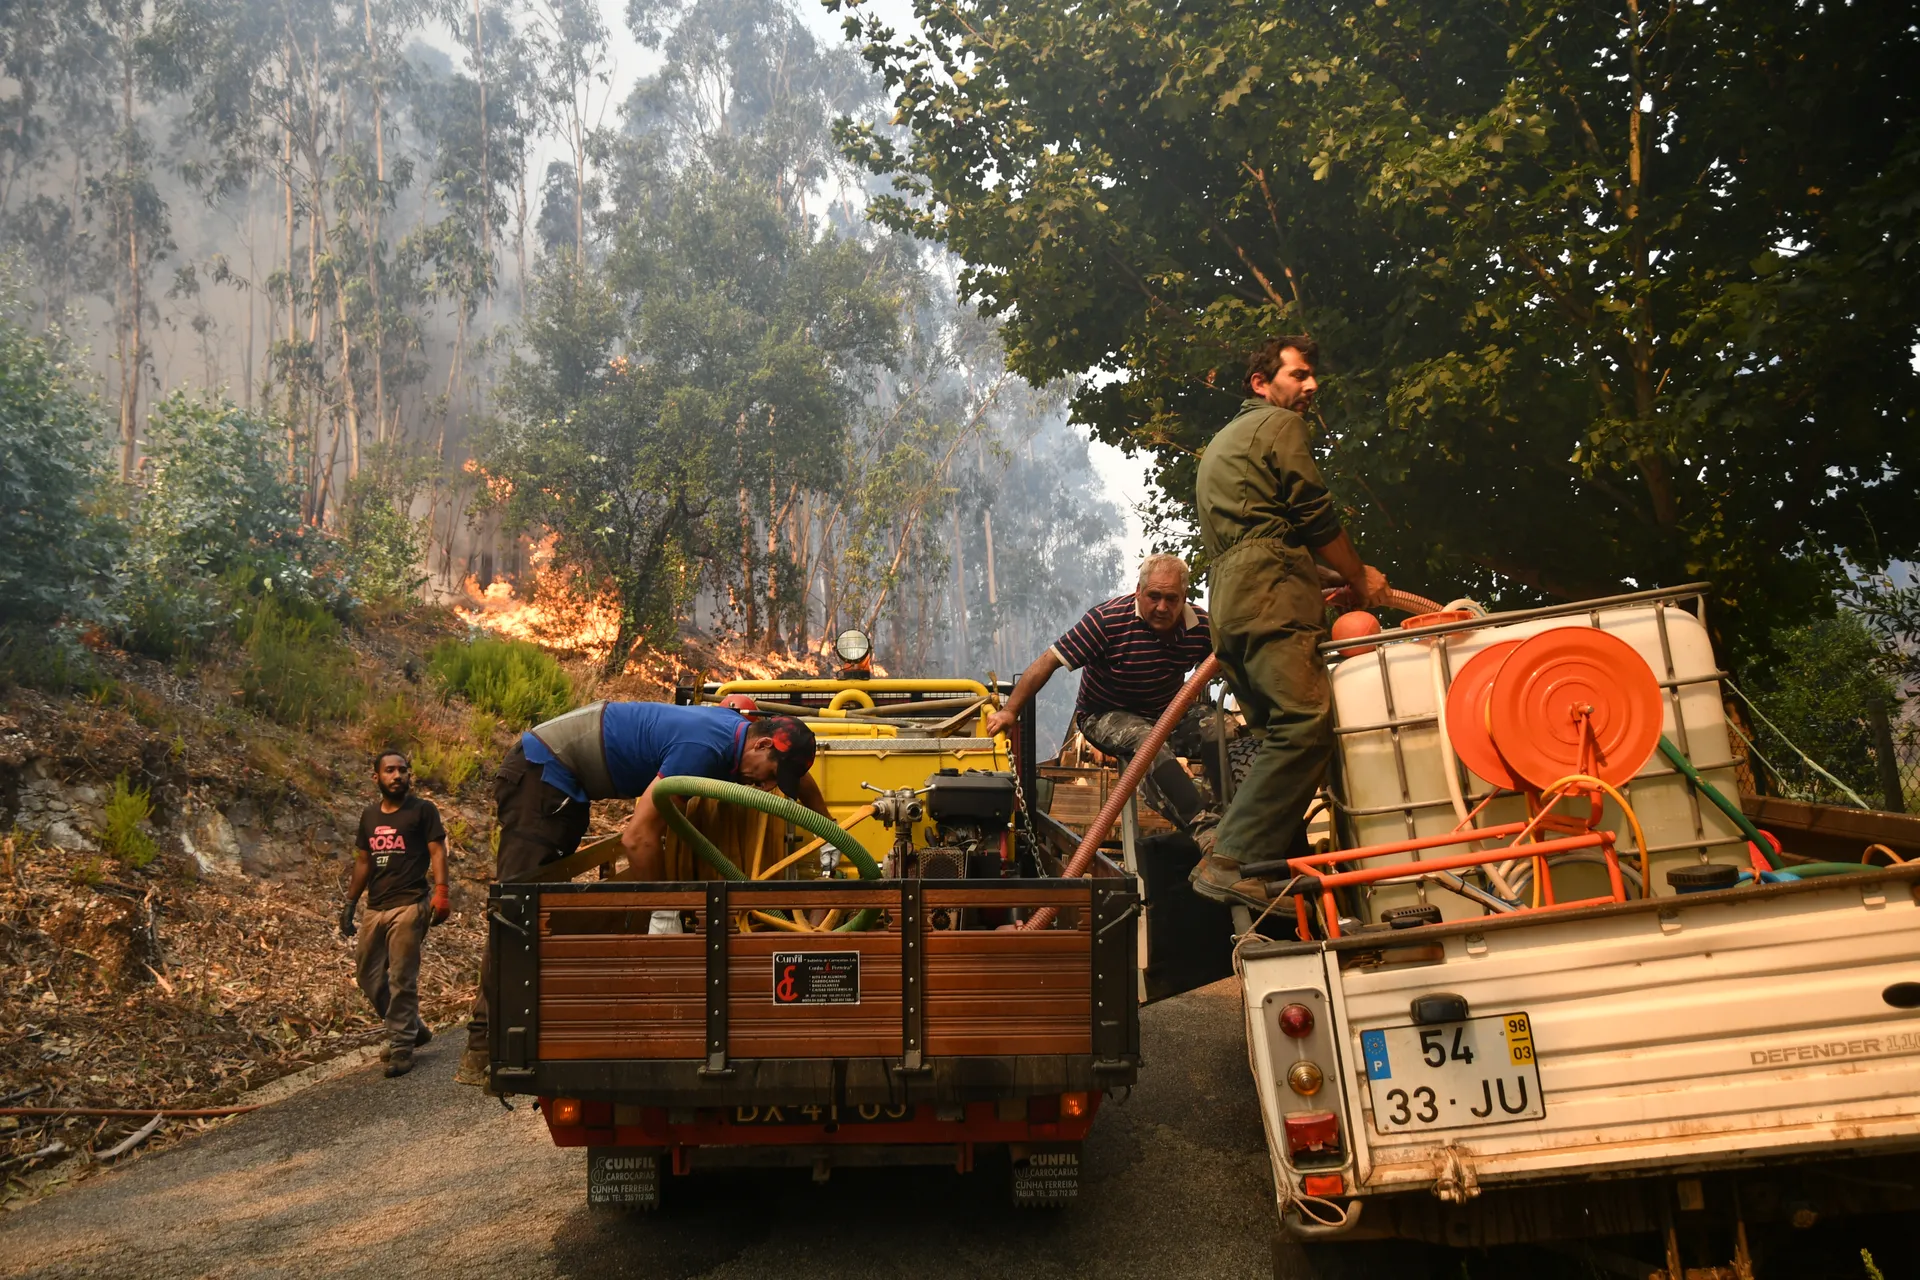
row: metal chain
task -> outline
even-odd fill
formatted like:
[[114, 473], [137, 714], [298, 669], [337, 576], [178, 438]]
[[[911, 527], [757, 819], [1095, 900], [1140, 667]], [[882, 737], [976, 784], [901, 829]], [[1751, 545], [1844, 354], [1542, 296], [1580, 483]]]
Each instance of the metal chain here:
[[1025, 792], [1021, 782], [1021, 771], [1016, 757], [1012, 772], [1017, 804], [1017, 815], [1025, 831], [1029, 844], [1029, 848], [1038, 867], [1039, 842]]

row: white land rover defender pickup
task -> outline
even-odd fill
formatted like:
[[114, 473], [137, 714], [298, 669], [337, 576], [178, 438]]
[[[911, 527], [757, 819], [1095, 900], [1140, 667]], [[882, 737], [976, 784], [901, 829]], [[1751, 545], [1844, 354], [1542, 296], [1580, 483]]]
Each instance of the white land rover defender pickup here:
[[[1395, 1236], [1460, 1246], [1645, 1233], [1663, 1242], [1667, 1276], [1752, 1276], [1746, 1223], [1912, 1207], [1920, 1123], [1920, 860], [1887, 866], [1808, 863], [1774, 849], [1754, 851], [1724, 800], [1738, 795], [1717, 671], [1701, 616], [1703, 588], [1691, 587], [1381, 633], [1369, 647], [1328, 648], [1340, 748], [1329, 796], [1337, 851], [1420, 840], [1527, 818], [1528, 800], [1467, 768], [1447, 730], [1450, 684], [1480, 650], [1561, 627], [1599, 628], [1632, 645], [1655, 677], [1664, 743], [1616, 793], [1593, 824], [1618, 844], [1616, 891], [1607, 893], [1607, 858], [1589, 849], [1549, 860], [1544, 895], [1527, 882], [1533, 858], [1465, 870], [1421, 870], [1444, 850], [1414, 849], [1371, 861], [1395, 864], [1393, 878], [1326, 889], [1305, 875], [1268, 915], [1291, 939], [1253, 938], [1242, 913], [1236, 963], [1244, 982], [1246, 1024], [1285, 1232], [1297, 1240], [1333, 1242]], [[1689, 1270], [1681, 1256], [1688, 1214], [1718, 1215], [1720, 1266]]]

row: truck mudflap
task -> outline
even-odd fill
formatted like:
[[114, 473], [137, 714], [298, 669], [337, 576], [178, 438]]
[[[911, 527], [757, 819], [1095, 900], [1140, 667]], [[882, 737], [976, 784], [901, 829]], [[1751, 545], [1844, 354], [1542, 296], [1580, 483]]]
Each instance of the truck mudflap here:
[[1298, 1204], [1315, 1195], [1339, 1206], [1379, 1192], [1422, 1191], [1462, 1204], [1489, 1188], [1716, 1168], [1781, 1159], [1827, 1158], [1920, 1149], [1920, 999], [1920, 865], [1864, 875], [1605, 906], [1548, 917], [1492, 917], [1312, 943], [1252, 943], [1242, 949], [1247, 1024], [1283, 1215], [1311, 1229]]

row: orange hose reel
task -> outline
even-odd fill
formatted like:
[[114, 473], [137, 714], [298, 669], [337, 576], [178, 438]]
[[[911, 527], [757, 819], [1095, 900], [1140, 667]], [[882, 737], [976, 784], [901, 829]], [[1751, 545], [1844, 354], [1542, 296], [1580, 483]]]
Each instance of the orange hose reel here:
[[[1611, 831], [1597, 831], [1604, 792], [1625, 783], [1647, 762], [1658, 744], [1663, 721], [1659, 684], [1647, 664], [1627, 642], [1595, 628], [1567, 627], [1547, 630], [1527, 639], [1493, 643], [1470, 659], [1453, 680], [1446, 703], [1448, 737], [1455, 753], [1475, 774], [1499, 788], [1527, 794], [1532, 820], [1486, 828], [1464, 827], [1446, 835], [1288, 859], [1296, 876], [1311, 877], [1331, 936], [1339, 936], [1331, 890], [1343, 885], [1365, 885], [1427, 871], [1457, 871], [1511, 857], [1534, 858], [1537, 877], [1544, 878], [1546, 856], [1591, 847], [1604, 855], [1611, 890], [1607, 897], [1559, 903], [1543, 878], [1547, 911], [1626, 899]], [[1553, 815], [1549, 795], [1586, 795], [1592, 808], [1584, 819]], [[1501, 838], [1515, 839], [1507, 848], [1455, 854], [1441, 853], [1447, 846]], [[1297, 928], [1302, 938], [1310, 936], [1305, 901], [1296, 893]], [[1418, 862], [1364, 865], [1378, 858], [1412, 853]], [[1544, 841], [1533, 833], [1540, 828], [1560, 835]]]

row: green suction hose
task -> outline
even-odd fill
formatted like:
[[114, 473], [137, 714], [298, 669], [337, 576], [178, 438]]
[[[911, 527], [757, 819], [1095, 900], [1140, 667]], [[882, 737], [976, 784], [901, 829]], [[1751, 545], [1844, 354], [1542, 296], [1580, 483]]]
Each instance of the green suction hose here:
[[[858, 869], [861, 880], [881, 879], [883, 871], [860, 842], [834, 821], [784, 797], [744, 785], [695, 776], [677, 776], [657, 780], [652, 787], [656, 808], [672, 830], [706, 863], [727, 880], [744, 881], [749, 878], [689, 821], [677, 807], [661, 798], [676, 796], [710, 798], [763, 812], [801, 828], [833, 845]], [[875, 909], [863, 909], [834, 932], [857, 932], [869, 928], [879, 916]]]

